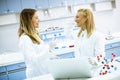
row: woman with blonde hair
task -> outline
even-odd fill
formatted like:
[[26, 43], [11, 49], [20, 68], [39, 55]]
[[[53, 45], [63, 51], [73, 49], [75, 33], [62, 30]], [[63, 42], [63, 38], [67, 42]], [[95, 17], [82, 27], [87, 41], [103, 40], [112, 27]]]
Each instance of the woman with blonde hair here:
[[53, 56], [52, 50], [55, 45], [54, 43], [49, 46], [44, 43], [39, 36], [40, 36], [38, 30], [37, 32], [37, 28], [39, 28], [39, 20], [37, 12], [35, 9], [23, 9], [21, 13], [20, 14], [20, 25], [18, 30], [19, 40], [19, 46], [21, 53], [23, 53], [26, 66], [26, 74], [27, 78], [31, 78], [45, 74], [49, 73], [47, 69], [47, 68], [46, 64], [45, 64], [48, 59]]
[[89, 9], [79, 9], [77, 12], [76, 16], [75, 17], [75, 21], [78, 28], [79, 28], [77, 34], [72, 34], [72, 36], [76, 42], [77, 50], [78, 48], [78, 53], [79, 53], [77, 57], [82, 56], [95, 57], [101, 54], [104, 56], [105, 44], [105, 39], [104, 35], [103, 35], [95, 29], [95, 25], [94, 18], [92, 11]]

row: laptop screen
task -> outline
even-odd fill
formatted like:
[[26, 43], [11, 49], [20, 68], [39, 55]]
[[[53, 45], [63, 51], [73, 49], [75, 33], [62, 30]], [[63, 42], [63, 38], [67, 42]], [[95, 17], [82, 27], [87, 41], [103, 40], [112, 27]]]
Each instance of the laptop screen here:
[[49, 60], [48, 63], [48, 68], [50, 72], [56, 80], [57, 77], [58, 78], [87, 78], [92, 77], [91, 70], [91, 66], [88, 61], [88, 58], [86, 57], [81, 57], [80, 59], [72, 58], [61, 59], [57, 59]]

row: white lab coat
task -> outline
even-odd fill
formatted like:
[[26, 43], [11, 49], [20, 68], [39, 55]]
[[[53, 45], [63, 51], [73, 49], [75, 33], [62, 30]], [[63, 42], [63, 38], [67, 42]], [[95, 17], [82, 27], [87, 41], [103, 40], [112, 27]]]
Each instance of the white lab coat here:
[[19, 43], [20, 51], [23, 53], [26, 65], [26, 74], [27, 78], [31, 78], [45, 74], [49, 73], [48, 72], [47, 68], [45, 62], [46, 64], [47, 59], [51, 57], [52, 56], [52, 52], [50, 55], [49, 51], [49, 47], [44, 44], [42, 40], [41, 42], [38, 46], [38, 44], [33, 44], [32, 40], [26, 35], [22, 35], [19, 40]]
[[94, 57], [100, 54], [103, 54], [101, 55], [105, 56], [105, 39], [104, 35], [99, 32], [95, 31], [93, 33], [88, 39], [87, 37], [87, 33], [85, 29], [83, 32], [82, 32], [80, 37], [77, 37], [78, 31], [80, 30], [74, 30], [76, 31], [71, 31], [71, 33], [69, 33], [69, 36], [74, 40], [75, 40], [76, 53], [76, 57], [85, 56], [90, 57]]

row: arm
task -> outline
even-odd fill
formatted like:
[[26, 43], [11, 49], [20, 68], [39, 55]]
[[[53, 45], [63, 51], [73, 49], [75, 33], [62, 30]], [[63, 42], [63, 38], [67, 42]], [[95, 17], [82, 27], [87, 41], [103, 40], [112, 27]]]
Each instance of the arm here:
[[95, 41], [95, 56], [97, 56], [101, 54], [104, 56], [105, 56], [105, 39], [104, 35], [100, 34], [98, 34]]
[[[21, 38], [20, 38], [20, 44], [19, 44], [20, 49], [24, 55], [25, 59], [29, 60], [29, 61], [36, 61], [36, 60], [42, 61], [43, 60], [49, 58], [51, 55], [49, 51], [49, 47], [46, 46], [44, 45], [42, 45], [40, 44], [40, 47], [38, 47], [39, 48], [39, 51], [37, 52], [34, 46], [33, 46], [34, 44], [32, 43], [31, 39], [27, 35], [21, 36]], [[39, 46], [36, 44], [36, 46]], [[38, 52], [39, 52], [39, 53]]]
[[102, 57], [99, 57], [100, 60], [103, 60], [105, 56], [105, 37], [103, 35], [99, 34], [97, 34], [95, 39], [95, 43], [94, 50], [95, 51], [94, 54], [94, 58], [90, 57], [92, 58], [89, 58], [90, 65], [91, 64], [95, 66], [97, 66], [102, 65], [98, 62], [98, 56], [102, 55]]

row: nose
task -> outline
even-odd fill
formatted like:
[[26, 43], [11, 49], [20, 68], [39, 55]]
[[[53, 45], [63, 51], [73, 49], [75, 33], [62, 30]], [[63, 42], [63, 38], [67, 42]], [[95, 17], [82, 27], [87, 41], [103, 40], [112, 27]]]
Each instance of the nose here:
[[76, 16], [74, 19], [76, 23]]
[[77, 22], [77, 19], [75, 17], [75, 22]]

